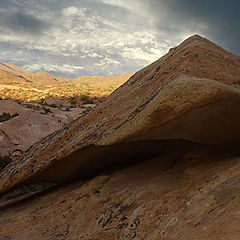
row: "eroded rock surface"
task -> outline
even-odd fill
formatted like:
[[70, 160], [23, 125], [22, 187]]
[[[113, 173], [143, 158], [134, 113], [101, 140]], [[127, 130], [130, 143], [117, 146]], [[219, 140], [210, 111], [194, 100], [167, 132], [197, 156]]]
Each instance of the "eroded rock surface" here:
[[3, 112], [13, 114], [17, 112], [18, 116], [12, 119], [0, 123], [0, 156], [9, 155], [13, 158], [23, 154], [27, 149], [47, 136], [52, 133], [62, 128], [66, 124], [83, 114], [84, 110], [80, 108], [75, 108], [68, 111], [64, 111], [64, 109], [48, 108], [50, 112], [46, 114], [44, 111], [44, 106], [37, 104], [30, 104], [26, 105], [22, 104], [9, 100], [0, 100], [0, 114], [5, 113]]
[[240, 203], [240, 190], [239, 186], [240, 176], [240, 158], [204, 149], [193, 149], [182, 153], [168, 154], [164, 156], [159, 156], [127, 168], [122, 169], [113, 173], [103, 174], [88, 181], [83, 181], [76, 184], [69, 184], [60, 188], [6, 208], [0, 210], [0, 239], [57, 240], [76, 240], [80, 239], [89, 240], [144, 239], [149, 240], [172, 239], [203, 239], [238, 239], [240, 235], [239, 225]]
[[184, 41], [180, 46], [170, 50], [168, 54], [149, 66], [137, 73], [104, 101], [88, 114], [56, 133], [46, 138], [40, 143], [30, 149], [18, 165], [12, 164], [1, 174], [0, 192], [4, 191], [45, 171], [44, 178], [39, 180], [44, 181], [45, 176], [55, 176], [53, 171], [47, 172], [49, 167], [56, 163], [64, 169], [71, 164], [72, 160], [78, 163], [61, 179], [65, 181], [77, 172], [81, 176], [82, 163], [88, 162], [91, 168], [92, 164], [88, 159], [85, 148], [91, 145], [109, 145], [121, 142], [142, 139], [183, 139], [195, 142], [201, 142], [211, 144], [225, 144], [239, 141], [240, 124], [240, 114], [238, 108], [240, 103], [239, 86], [236, 82], [238, 81], [240, 72], [240, 58], [229, 53], [206, 39], [196, 35]]
[[[87, 114], [77, 119], [32, 147], [17, 164], [12, 163], [6, 167], [0, 176], [0, 206], [2, 206], [0, 218], [0, 239], [83, 239], [87, 240], [118, 239], [238, 239], [240, 235], [239, 229], [240, 195], [239, 186], [240, 176], [239, 167], [240, 113], [239, 109], [240, 101], [239, 79], [240, 73], [240, 58], [229, 53], [213, 43], [199, 36], [193, 36], [177, 47], [170, 50], [168, 54], [149, 66], [138, 72], [117, 90]], [[53, 187], [41, 193], [41, 187], [44, 191], [48, 186]], [[21, 189], [28, 190], [21, 195]]]

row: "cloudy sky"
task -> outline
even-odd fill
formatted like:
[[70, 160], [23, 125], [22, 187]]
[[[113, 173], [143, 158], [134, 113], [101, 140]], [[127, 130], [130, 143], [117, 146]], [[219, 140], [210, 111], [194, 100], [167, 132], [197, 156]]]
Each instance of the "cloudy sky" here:
[[135, 71], [158, 59], [172, 47], [178, 44], [187, 37], [197, 33], [209, 38], [234, 53], [240, 55], [240, 0], [135, 0], [4, 0], [0, 0], [0, 61], [15, 64], [33, 72], [40, 71], [48, 71], [58, 76], [77, 77], [84, 75], [115, 75]]

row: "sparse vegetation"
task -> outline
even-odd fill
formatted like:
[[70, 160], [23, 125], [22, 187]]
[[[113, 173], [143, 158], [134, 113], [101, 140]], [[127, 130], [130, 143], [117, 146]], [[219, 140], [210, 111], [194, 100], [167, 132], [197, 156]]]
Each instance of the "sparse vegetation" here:
[[75, 98], [72, 98], [70, 99], [71, 105], [76, 105], [77, 102]]
[[92, 110], [92, 107], [87, 107], [86, 110], [88, 112]]
[[52, 113], [50, 109], [45, 107], [43, 107], [44, 112], [45, 114]]
[[11, 119], [11, 115], [12, 114], [8, 113], [5, 112], [1, 114], [0, 117], [0, 122], [3, 122], [8, 120]]
[[0, 157], [0, 172], [11, 162], [11, 158], [7, 155], [6, 156]]
[[0, 90], [0, 96], [4, 99], [14, 100], [18, 100], [22, 102], [41, 102], [41, 101], [49, 98], [60, 99], [69, 99], [71, 105], [78, 105], [76, 100], [82, 97], [80, 96], [86, 96], [86, 102], [83, 104], [92, 104], [94, 97], [99, 98], [97, 99], [107, 96], [129, 78], [132, 74], [127, 74], [122, 76], [110, 77], [88, 76], [81, 77], [77, 79], [58, 78], [51, 75], [45, 73], [31, 74], [32, 73], [26, 74], [16, 75], [11, 72], [2, 72], [0, 77], [0, 81], [2, 86]]
[[57, 108], [57, 105], [53, 103], [53, 104], [48, 105], [53, 108]]
[[7, 113], [5, 112], [1, 114], [0, 117], [0, 122], [3, 122], [14, 118], [20, 115], [17, 113], [17, 112], [13, 114]]
[[94, 101], [93, 100], [89, 98], [89, 100], [88, 98], [85, 102], [84, 100], [84, 104], [94, 104]]
[[[0, 95], [1, 95], [3, 99], [8, 100], [6, 99], [13, 100], [18, 100], [22, 102], [41, 102], [45, 99], [51, 98], [58, 99], [70, 99], [72, 105], [76, 105], [76, 98], [95, 98], [93, 97], [100, 98], [106, 96], [107, 96], [112, 92], [109, 90], [104, 88], [100, 89], [95, 89], [93, 85], [92, 88], [87, 88], [84, 86], [79, 85], [75, 86], [62, 84], [58, 84], [58, 85], [54, 87], [54, 91], [52, 91], [53, 86], [52, 88], [47, 86], [43, 89], [40, 88], [42, 87], [31, 87], [23, 88], [19, 86], [19, 88], [18, 89], [12, 88], [5, 88], [1, 90], [0, 91]], [[82, 96], [87, 96], [85, 97], [80, 97]]]
[[84, 104], [94, 104], [93, 98], [92, 100], [89, 96], [83, 96], [82, 95], [81, 100], [83, 103]]
[[16, 112], [17, 113], [12, 114], [12, 118], [14, 118], [20, 115]]

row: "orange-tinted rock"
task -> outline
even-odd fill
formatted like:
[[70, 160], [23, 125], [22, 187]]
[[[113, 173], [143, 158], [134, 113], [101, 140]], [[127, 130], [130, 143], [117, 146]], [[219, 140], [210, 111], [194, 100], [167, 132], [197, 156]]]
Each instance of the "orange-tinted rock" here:
[[46, 115], [42, 109], [47, 107], [38, 104], [34, 104], [22, 105], [16, 102], [9, 100], [0, 100], [0, 114], [5, 113], [3, 112], [13, 114], [17, 112], [18, 116], [12, 119], [0, 123], [0, 156], [9, 155], [13, 157], [17, 157], [23, 153], [34, 144], [38, 142], [50, 134], [60, 129], [67, 123], [71, 121], [83, 113], [83, 109], [79, 108], [73, 109], [70, 111], [64, 111], [60, 109], [50, 108], [51, 112]]
[[[166, 239], [238, 239], [240, 235], [239, 229], [240, 195], [239, 187], [240, 173], [238, 143], [240, 139], [240, 93], [238, 80], [240, 73], [240, 58], [231, 54], [200, 36], [192, 36], [159, 60], [135, 74], [122, 86], [86, 115], [77, 119], [59, 131], [47, 137], [39, 143], [34, 145], [17, 164], [9, 164], [0, 175], [0, 190], [3, 194], [0, 200], [1, 211], [0, 220], [0, 239], [82, 239], [86, 240], [143, 239], [149, 240]], [[55, 184], [59, 185], [42, 193], [38, 192]], [[36, 193], [31, 199], [22, 200]], [[19, 200], [23, 202], [14, 203]]]
[[240, 233], [239, 227], [240, 197], [239, 181], [240, 177], [240, 159], [235, 157], [207, 151], [202, 149], [196, 149], [182, 154], [177, 153], [155, 158], [121, 170], [108, 174], [101, 175], [91, 180], [68, 185], [17, 204], [0, 210], [0, 239], [31, 240], [76, 240], [80, 239], [87, 240], [113, 240], [142, 239], [151, 240], [172, 239], [176, 240], [193, 239], [209, 240], [224, 239], [239, 239]]
[[[96, 164], [96, 157], [92, 156], [89, 158], [86, 147], [92, 145], [108, 145], [128, 141], [159, 139], [183, 139], [199, 143], [216, 144], [224, 144], [236, 142], [240, 137], [240, 124], [240, 114], [238, 108], [240, 102], [239, 85], [235, 84], [239, 77], [240, 71], [240, 58], [229, 53], [206, 39], [194, 35], [159, 60], [137, 73], [103, 102], [86, 115], [70, 124], [60, 131], [48, 137], [32, 148], [28, 152], [17, 166], [13, 164], [6, 168], [0, 176], [0, 193], [26, 180], [30, 182], [36, 175], [37, 181], [63, 182], [71, 178], [76, 174], [79, 175], [84, 174], [83, 169], [91, 170], [91, 166]], [[97, 164], [102, 164], [98, 160]]]

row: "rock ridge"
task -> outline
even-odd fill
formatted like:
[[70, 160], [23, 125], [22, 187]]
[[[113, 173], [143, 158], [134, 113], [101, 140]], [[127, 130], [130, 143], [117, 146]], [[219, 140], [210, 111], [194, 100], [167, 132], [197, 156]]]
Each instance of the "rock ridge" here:
[[[154, 140], [183, 139], [198, 143], [223, 145], [229, 142], [234, 144], [239, 138], [239, 126], [240, 114], [236, 107], [240, 104], [239, 89], [240, 85], [236, 84], [240, 73], [240, 58], [228, 52], [206, 39], [199, 36], [192, 36], [177, 47], [172, 49], [164, 56], [157, 61], [133, 75], [130, 79], [95, 108], [82, 118], [75, 121], [31, 148], [18, 163], [12, 163], [0, 174], [0, 192], [4, 192], [14, 186], [29, 180], [41, 173], [47, 173], [49, 167], [59, 161], [66, 159], [65, 165], [68, 158], [74, 156], [79, 165], [86, 160], [80, 152], [91, 145], [99, 146], [112, 145], [124, 142], [143, 140]], [[204, 128], [208, 129], [204, 135], [200, 130]], [[218, 120], [223, 116], [223, 120]]]

